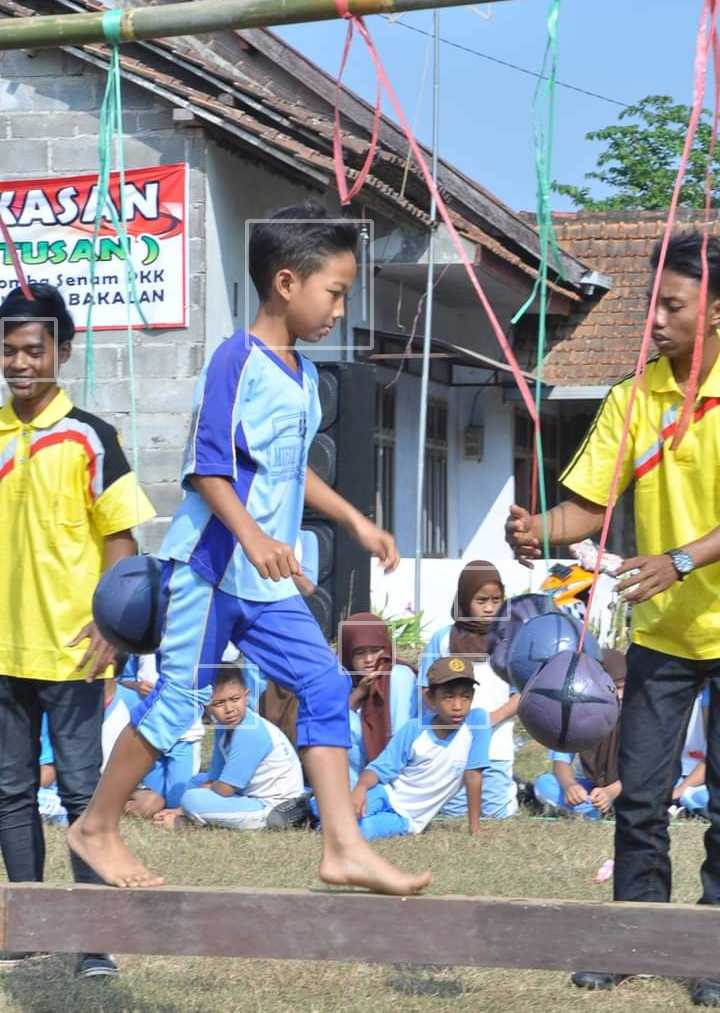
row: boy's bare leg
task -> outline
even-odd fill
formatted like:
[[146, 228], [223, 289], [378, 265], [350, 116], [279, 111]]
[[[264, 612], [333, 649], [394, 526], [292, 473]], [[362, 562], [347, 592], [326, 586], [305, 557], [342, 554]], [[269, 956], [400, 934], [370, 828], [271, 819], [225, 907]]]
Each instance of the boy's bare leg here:
[[122, 887], [150, 887], [162, 885], [163, 880], [149, 872], [124, 843], [119, 833], [119, 822], [128, 799], [160, 754], [138, 732], [133, 725], [128, 725], [118, 738], [97, 788], [87, 809], [69, 829], [67, 841], [71, 850], [88, 864], [108, 885]]
[[350, 795], [347, 750], [335, 747], [317, 746], [303, 750], [303, 763], [317, 798], [323, 834], [323, 852], [320, 867], [320, 879], [336, 885], [359, 886], [375, 892], [400, 895], [411, 895], [419, 892], [429, 885], [432, 875], [429, 870], [416, 875], [403, 872], [379, 856], [361, 836]]

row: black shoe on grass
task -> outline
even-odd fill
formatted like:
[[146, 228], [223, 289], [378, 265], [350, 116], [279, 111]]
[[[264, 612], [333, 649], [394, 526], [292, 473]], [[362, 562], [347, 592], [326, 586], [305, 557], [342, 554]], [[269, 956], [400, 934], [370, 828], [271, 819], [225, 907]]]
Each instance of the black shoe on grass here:
[[571, 981], [576, 987], [588, 990], [609, 990], [613, 989], [623, 981], [630, 977], [630, 975], [601, 972], [586, 972], [580, 971], [572, 974]]
[[720, 979], [712, 978], [703, 978], [696, 981], [692, 997], [695, 1005], [711, 1007], [716, 1007], [720, 1006]]
[[90, 954], [86, 953], [78, 956], [75, 972], [77, 976], [85, 978], [96, 977], [104, 977], [117, 976], [119, 973], [119, 969], [112, 955], [103, 953]]
[[307, 793], [295, 798], [284, 801], [273, 808], [268, 815], [266, 825], [267, 829], [274, 830], [283, 830], [304, 825], [308, 822], [311, 814], [310, 807], [310, 799]]

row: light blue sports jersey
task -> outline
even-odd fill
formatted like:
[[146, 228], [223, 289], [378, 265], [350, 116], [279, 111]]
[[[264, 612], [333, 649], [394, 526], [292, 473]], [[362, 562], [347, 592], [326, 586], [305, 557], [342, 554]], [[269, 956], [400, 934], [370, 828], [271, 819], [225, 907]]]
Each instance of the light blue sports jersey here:
[[472, 709], [464, 723], [445, 738], [438, 736], [432, 727], [424, 727], [420, 719], [413, 719], [401, 727], [384, 750], [368, 767], [385, 787], [393, 809], [408, 820], [411, 833], [419, 833], [457, 792], [463, 781], [465, 770], [485, 770], [489, 765], [488, 750], [490, 738], [487, 716], [481, 709]]
[[274, 804], [301, 795], [304, 787], [302, 770], [298, 756], [290, 742], [281, 730], [271, 723], [248, 709], [245, 718], [234, 730], [218, 729], [208, 771], [208, 780], [219, 780], [234, 787], [238, 793]]
[[296, 352], [298, 371], [294, 373], [274, 352], [254, 336], [239, 330], [217, 348], [199, 377], [195, 393], [192, 422], [181, 475], [186, 496], [178, 508], [160, 550], [159, 557], [187, 562], [198, 574], [223, 591], [246, 600], [259, 602], [284, 600], [298, 593], [290, 577], [277, 582], [261, 578], [236, 540], [187, 479], [192, 475], [221, 476], [230, 480], [239, 499], [265, 534], [294, 548], [299, 532], [303, 509], [308, 450], [318, 428], [321, 416], [316, 367]]

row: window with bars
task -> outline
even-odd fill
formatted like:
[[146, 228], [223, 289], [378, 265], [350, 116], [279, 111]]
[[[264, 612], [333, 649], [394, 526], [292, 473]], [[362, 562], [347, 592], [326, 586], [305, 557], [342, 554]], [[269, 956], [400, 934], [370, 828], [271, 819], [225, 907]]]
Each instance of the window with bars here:
[[375, 513], [376, 523], [389, 532], [394, 532], [394, 489], [395, 467], [395, 388], [385, 388], [381, 383], [376, 386], [375, 429]]
[[441, 400], [429, 399], [427, 409], [427, 416], [423, 516], [423, 555], [429, 557], [445, 557], [447, 553], [447, 501], [448, 413], [447, 402]]

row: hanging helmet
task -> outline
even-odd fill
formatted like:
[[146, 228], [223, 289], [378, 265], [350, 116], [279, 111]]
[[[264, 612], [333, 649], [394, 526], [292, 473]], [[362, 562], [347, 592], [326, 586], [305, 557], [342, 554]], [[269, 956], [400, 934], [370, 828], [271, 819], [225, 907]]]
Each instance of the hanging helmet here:
[[[582, 630], [582, 623], [571, 615], [558, 611], [554, 611], [538, 616], [534, 616], [525, 622], [511, 642], [507, 658], [507, 669], [511, 680], [518, 689], [522, 690], [540, 666], [548, 660], [565, 651], [578, 651]], [[601, 655], [599, 644], [588, 630], [585, 638], [583, 651], [599, 661]]]
[[603, 741], [616, 725], [620, 712], [620, 706], [615, 683], [599, 662], [588, 654], [565, 650], [546, 661], [529, 681], [522, 693], [518, 709], [518, 716], [531, 736], [546, 748], [566, 752], [576, 752], [593, 748]]
[[131, 556], [121, 560], [103, 575], [96, 588], [92, 601], [93, 614], [97, 627], [104, 638], [119, 650], [132, 654], [149, 654], [155, 651], [160, 643], [166, 608], [166, 597], [162, 588], [162, 562], [153, 556]]
[[531, 618], [555, 610], [549, 595], [526, 593], [508, 598], [497, 617], [493, 620], [488, 638], [488, 654], [490, 663], [495, 673], [508, 682], [512, 681], [508, 666], [508, 656], [511, 643], [524, 624]]

